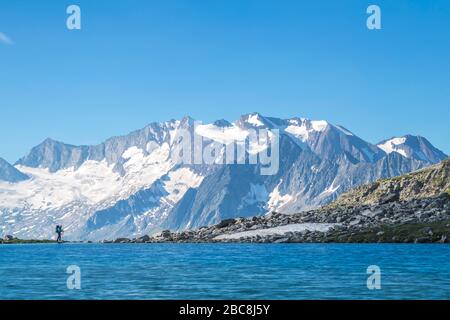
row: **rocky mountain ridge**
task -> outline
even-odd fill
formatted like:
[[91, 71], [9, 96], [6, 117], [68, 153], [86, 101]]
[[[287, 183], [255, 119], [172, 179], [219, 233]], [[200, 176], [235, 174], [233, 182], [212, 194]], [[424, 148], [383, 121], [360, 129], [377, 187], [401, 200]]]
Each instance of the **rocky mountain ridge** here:
[[[298, 117], [282, 119], [252, 113], [241, 116], [235, 123], [222, 120], [207, 124], [198, 123], [189, 117], [178, 120], [154, 123], [127, 135], [113, 137], [95, 146], [76, 146], [48, 139], [34, 148], [14, 165], [5, 165], [6, 170], [23, 175], [24, 180], [10, 181], [2, 180], [5, 170], [0, 169], [0, 234], [7, 234], [26, 239], [52, 238], [55, 224], [64, 225], [67, 239], [96, 241], [156, 233], [164, 229], [177, 230], [195, 229], [207, 225], [213, 225], [230, 218], [261, 216], [273, 211], [289, 214], [314, 209], [333, 201], [341, 194], [355, 187], [384, 178], [396, 176], [431, 165], [446, 156], [422, 137], [406, 136], [377, 145], [363, 140], [346, 128], [321, 120], [310, 120]], [[279, 130], [279, 168], [273, 175], [261, 175], [262, 164], [223, 164], [221, 156], [230, 142], [243, 139], [247, 142], [243, 159], [247, 161], [254, 150], [270, 151], [269, 146], [252, 145], [247, 139], [253, 130]], [[204, 150], [219, 143], [220, 149], [213, 157], [214, 163], [190, 164], [178, 163], [175, 156], [181, 145], [180, 133], [184, 131], [202, 139]]]
[[342, 195], [329, 206], [332, 207], [338, 207], [342, 206], [346, 207], [364, 204], [370, 205], [378, 203], [390, 198], [402, 201], [408, 201], [416, 199], [429, 198], [435, 197], [450, 189], [450, 158], [449, 158], [437, 164], [398, 177], [378, 180], [374, 183], [355, 188], [355, 189]]

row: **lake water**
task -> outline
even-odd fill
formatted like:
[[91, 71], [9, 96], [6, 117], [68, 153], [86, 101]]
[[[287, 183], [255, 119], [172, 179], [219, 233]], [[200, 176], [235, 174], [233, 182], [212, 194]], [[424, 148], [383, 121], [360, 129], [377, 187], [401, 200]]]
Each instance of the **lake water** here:
[[[368, 244], [63, 244], [47, 244], [43, 245], [0, 245], [0, 299], [386, 299], [450, 299], [450, 245]], [[381, 268], [381, 290], [371, 290], [367, 289], [367, 268], [370, 264]], [[67, 286], [67, 268], [70, 264], [78, 266], [81, 271], [81, 289], [70, 290]]]

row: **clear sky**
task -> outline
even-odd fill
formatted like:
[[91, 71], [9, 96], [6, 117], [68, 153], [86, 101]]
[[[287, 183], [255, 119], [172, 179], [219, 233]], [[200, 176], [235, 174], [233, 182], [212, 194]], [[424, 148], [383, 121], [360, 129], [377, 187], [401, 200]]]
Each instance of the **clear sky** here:
[[[333, 1], [267, 0], [97, 0], [47, 1], [1, 0], [0, 6], [0, 156], [13, 163], [47, 137], [74, 144], [96, 144], [111, 136], [125, 134], [151, 122], [179, 118], [187, 114], [204, 121], [211, 121], [222, 118], [234, 120], [242, 114], [255, 111], [267, 116], [286, 117], [299, 116], [314, 119], [323, 119], [345, 126], [364, 139], [374, 143], [385, 138], [408, 133], [425, 136], [437, 147], [450, 155], [450, 0], [422, 0], [370, 1], [348, 0]], [[371, 4], [380, 5], [382, 12], [382, 30], [372, 32], [366, 28], [366, 7]], [[80, 5], [82, 13], [82, 30], [70, 31], [66, 28], [66, 7], [71, 4]]]

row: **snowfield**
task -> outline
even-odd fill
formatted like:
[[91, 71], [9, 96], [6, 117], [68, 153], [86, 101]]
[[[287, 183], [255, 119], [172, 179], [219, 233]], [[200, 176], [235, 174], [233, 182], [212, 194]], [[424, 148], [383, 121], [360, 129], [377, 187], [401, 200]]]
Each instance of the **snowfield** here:
[[219, 235], [213, 239], [217, 240], [238, 239], [243, 238], [259, 236], [283, 235], [289, 232], [298, 232], [309, 231], [326, 232], [338, 224], [314, 223], [304, 223], [302, 224], [293, 224], [282, 226], [264, 229], [260, 229], [241, 232], [230, 234]]
[[31, 179], [14, 184], [10, 183], [0, 182], [0, 206], [9, 208], [27, 206], [33, 209], [46, 210], [63, 206], [75, 201], [81, 201], [91, 205], [113, 198], [117, 200], [124, 199], [138, 190], [149, 186], [160, 177], [170, 171], [175, 164], [169, 158], [170, 149], [167, 143], [154, 150], [149, 155], [145, 156], [142, 150], [135, 147], [130, 148], [123, 154], [125, 175], [123, 176], [113, 170], [115, 165], [110, 165], [105, 161], [95, 161], [89, 160], [85, 162], [78, 168], [63, 169], [53, 173], [45, 168], [33, 168], [22, 166], [16, 166], [20, 171], [29, 175]]

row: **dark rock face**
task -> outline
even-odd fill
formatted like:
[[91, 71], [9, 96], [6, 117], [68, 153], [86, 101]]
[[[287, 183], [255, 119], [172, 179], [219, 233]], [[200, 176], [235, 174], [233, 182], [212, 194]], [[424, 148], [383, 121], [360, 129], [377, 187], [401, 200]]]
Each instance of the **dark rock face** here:
[[55, 172], [60, 169], [72, 166], [79, 166], [89, 157], [89, 147], [85, 146], [75, 146], [66, 144], [51, 139], [47, 139], [39, 145], [33, 148], [29, 154], [15, 163], [31, 167], [43, 167], [48, 168], [50, 172]]
[[1, 158], [0, 159], [0, 182], [3, 181], [14, 183], [22, 181], [29, 179], [29, 177], [25, 174], [16, 169], [15, 167], [10, 164], [5, 160]]
[[217, 228], [221, 229], [229, 226], [235, 223], [236, 220], [234, 219], [228, 219], [221, 221], [217, 226]]

